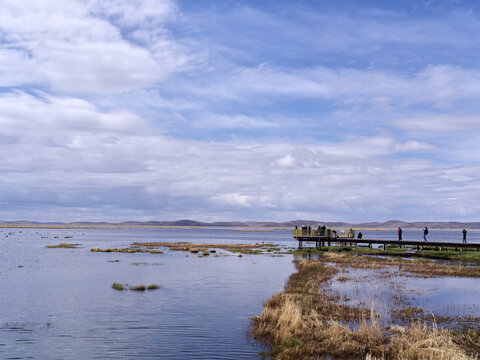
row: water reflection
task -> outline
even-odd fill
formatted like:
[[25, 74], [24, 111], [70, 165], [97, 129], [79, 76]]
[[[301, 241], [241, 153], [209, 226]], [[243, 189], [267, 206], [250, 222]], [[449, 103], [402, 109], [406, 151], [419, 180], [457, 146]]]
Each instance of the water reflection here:
[[[218, 230], [143, 229], [79, 230], [64, 230], [10, 229], [8, 237], [1, 233], [3, 247], [0, 257], [0, 287], [5, 290], [0, 293], [0, 358], [77, 359], [159, 358], [178, 359], [206, 358], [211, 359], [256, 359], [262, 348], [247, 336], [251, 317], [262, 312], [263, 303], [274, 293], [282, 290], [285, 281], [294, 270], [291, 257], [252, 256], [212, 256], [201, 258], [191, 253], [166, 251], [162, 254], [90, 253], [92, 247], [125, 247], [136, 241], [244, 242], [281, 242], [288, 246], [294, 244], [289, 232], [247, 233]], [[157, 283], [164, 287], [153, 292], [115, 291], [110, 287], [114, 281], [133, 285]], [[71, 241], [83, 244], [83, 249], [48, 249], [44, 246]]]
[[468, 323], [472, 321], [478, 322], [480, 315], [480, 308], [478, 301], [480, 294], [480, 279], [474, 278], [443, 277], [433, 278], [428, 278], [404, 272], [398, 266], [391, 266], [377, 269], [361, 269], [346, 267], [339, 268], [340, 272], [333, 278], [329, 288], [332, 293], [338, 296], [339, 301], [351, 306], [360, 306], [370, 308], [372, 304], [384, 323], [388, 326], [392, 323], [405, 324], [406, 316], [409, 320], [415, 320], [415, 316], [410, 317], [401, 312], [412, 312], [418, 315], [418, 320], [430, 319], [446, 326], [457, 325], [458, 316]]

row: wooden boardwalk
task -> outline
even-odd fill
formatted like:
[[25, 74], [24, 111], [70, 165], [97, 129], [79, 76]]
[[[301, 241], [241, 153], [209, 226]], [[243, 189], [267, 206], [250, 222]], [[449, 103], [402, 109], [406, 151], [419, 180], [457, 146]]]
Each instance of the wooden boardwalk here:
[[294, 238], [299, 241], [299, 249], [303, 249], [303, 242], [315, 242], [317, 248], [324, 246], [332, 246], [332, 244], [339, 244], [342, 246], [356, 246], [359, 244], [364, 244], [371, 248], [374, 245], [381, 245], [385, 251], [388, 245], [403, 246], [410, 246], [417, 247], [417, 249], [423, 249], [423, 247], [433, 247], [436, 249], [441, 250], [445, 248], [452, 248], [457, 250], [470, 249], [475, 249], [480, 252], [480, 243], [445, 242], [417, 240], [404, 240], [400, 241], [396, 240], [376, 239], [361, 239], [342, 237], [334, 238], [336, 237], [316, 236], [305, 236], [294, 234]]

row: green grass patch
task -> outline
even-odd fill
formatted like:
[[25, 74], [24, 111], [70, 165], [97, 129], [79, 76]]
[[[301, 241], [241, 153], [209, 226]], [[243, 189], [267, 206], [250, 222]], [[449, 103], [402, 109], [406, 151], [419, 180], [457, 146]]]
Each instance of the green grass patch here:
[[119, 283], [113, 283], [112, 286], [112, 288], [116, 290], [121, 291], [125, 290], [125, 289], [124, 285], [123, 285]]
[[146, 290], [146, 286], [144, 285], [134, 285], [136, 286], [131, 286], [130, 285], [129, 290], [138, 291], [144, 291]]
[[225, 248], [225, 250], [230, 252], [235, 253], [251, 255], [263, 254], [264, 253], [262, 250], [258, 249], [240, 248]]
[[160, 289], [161, 287], [160, 285], [156, 284], [151, 284], [147, 286], [147, 290], [153, 290]]

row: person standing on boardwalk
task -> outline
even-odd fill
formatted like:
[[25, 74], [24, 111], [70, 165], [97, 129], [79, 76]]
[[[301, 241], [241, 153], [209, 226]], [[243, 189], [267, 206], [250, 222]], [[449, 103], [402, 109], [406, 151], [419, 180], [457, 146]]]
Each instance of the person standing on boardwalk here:
[[463, 236], [463, 243], [467, 243], [466, 237], [467, 233], [467, 230], [465, 229], [462, 230]]
[[398, 231], [398, 241], [402, 241], [402, 232], [403, 232], [401, 228], [399, 226]]
[[427, 241], [426, 236], [428, 233], [428, 229], [426, 226], [424, 230], [423, 229], [424, 235], [424, 240]]

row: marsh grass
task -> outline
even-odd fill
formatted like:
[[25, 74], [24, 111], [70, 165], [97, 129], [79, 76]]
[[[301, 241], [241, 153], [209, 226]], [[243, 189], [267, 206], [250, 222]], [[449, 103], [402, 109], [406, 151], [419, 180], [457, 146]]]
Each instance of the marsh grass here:
[[145, 291], [147, 287], [144, 285], [134, 285], [136, 286], [131, 286], [128, 288], [129, 290], [138, 291]]
[[412, 261], [395, 258], [391, 258], [367, 256], [357, 256], [343, 253], [325, 252], [322, 256], [323, 261], [330, 261], [340, 266], [344, 266], [361, 269], [375, 269], [392, 266], [397, 267], [397, 272], [404, 273], [411, 276], [430, 277], [454, 276], [461, 277], [480, 277], [480, 267], [465, 266], [456, 264], [452, 265], [442, 264], [432, 261], [427, 261], [424, 259], [419, 259], [419, 261]]
[[468, 262], [474, 264], [480, 264], [480, 252], [475, 249], [465, 249], [457, 251], [453, 249], [448, 249], [438, 250], [433, 247], [425, 247], [421, 250], [418, 250], [414, 247], [407, 247], [389, 246], [385, 252], [383, 249], [376, 248], [360, 247], [362, 246], [353, 247], [333, 246], [327, 247], [325, 246], [318, 249], [309, 247], [301, 249], [297, 249], [292, 252], [295, 254], [322, 254], [326, 252], [347, 253], [354, 255], [369, 255], [391, 257], [413, 258], [439, 260], [447, 260], [457, 262]]
[[101, 249], [97, 247], [90, 249], [91, 252], [104, 252], [108, 253], [112, 252], [119, 253], [144, 253], [159, 254], [163, 254], [163, 251], [157, 250], [143, 249], [134, 247], [126, 248], [111, 248]]
[[61, 244], [53, 245], [48, 245], [45, 247], [50, 248], [78, 248], [78, 247], [83, 244], [75, 243], [59, 243]]
[[238, 244], [230, 244], [208, 243], [203, 244], [184, 242], [134, 242], [127, 248], [110, 248], [102, 249], [98, 247], [92, 248], [90, 252], [109, 252], [132, 253], [142, 253], [163, 254], [164, 251], [157, 249], [163, 247], [169, 248], [170, 251], [176, 251], [189, 252], [195, 254], [201, 253], [201, 257], [206, 256], [217, 251], [216, 249], [221, 249], [232, 253], [248, 255], [269, 254], [290, 254], [294, 251], [290, 249], [286, 249], [282, 253], [282, 248], [270, 243]]
[[[277, 247], [273, 247], [273, 243], [262, 243], [240, 244], [209, 243], [204, 244], [184, 242], [136, 242], [132, 244], [134, 246], [147, 247], [151, 248], [166, 247], [173, 251], [188, 251], [194, 253], [202, 252], [204, 256], [208, 256], [207, 253], [209, 251], [213, 253], [217, 251], [212, 249], [222, 249], [232, 253], [252, 255], [263, 254], [265, 250], [269, 252], [281, 250]], [[266, 249], [272, 249], [269, 251]]]
[[121, 291], [125, 290], [125, 289], [124, 285], [115, 282], [115, 283], [112, 284], [112, 288], [116, 290]]
[[[327, 358], [344, 359], [403, 359], [407, 360], [422, 359], [441, 360], [448, 359], [459, 360], [476, 358], [479, 351], [480, 330], [470, 330], [458, 333], [437, 327], [435, 321], [429, 322], [433, 325], [415, 321], [406, 326], [389, 326], [381, 325], [373, 306], [369, 310], [365, 308], [348, 306], [339, 303], [339, 299], [327, 292], [330, 281], [341, 271], [341, 265], [347, 262], [354, 263], [352, 267], [380, 269], [386, 266], [384, 262], [398, 266], [398, 260], [364, 258], [356, 256], [347, 256], [331, 253], [321, 261], [310, 261], [304, 260], [297, 262], [297, 272], [291, 275], [282, 293], [275, 295], [265, 303], [262, 314], [253, 318], [252, 332], [254, 337], [270, 346], [271, 350], [267, 355], [274, 359], [323, 359]], [[412, 319], [422, 311], [413, 308], [409, 314]], [[431, 267], [418, 269], [430, 272]], [[443, 268], [436, 273], [443, 273]]]
[[154, 290], [159, 289], [162, 287], [159, 285], [155, 284], [151, 284], [147, 286], [147, 290]]
[[161, 286], [157, 284], [151, 284], [147, 286], [142, 284], [138, 285], [130, 286], [128, 284], [114, 283], [113, 282], [112, 287], [112, 288], [119, 291], [128, 290], [143, 292], [147, 290], [152, 291], [152, 290], [156, 290], [161, 288]]
[[128, 288], [129, 290], [138, 291], [142, 292], [147, 290], [151, 291], [152, 290], [156, 290], [161, 288], [161, 286], [156, 284], [151, 284], [147, 286], [146, 286], [142, 284], [142, 285], [131, 286]]

